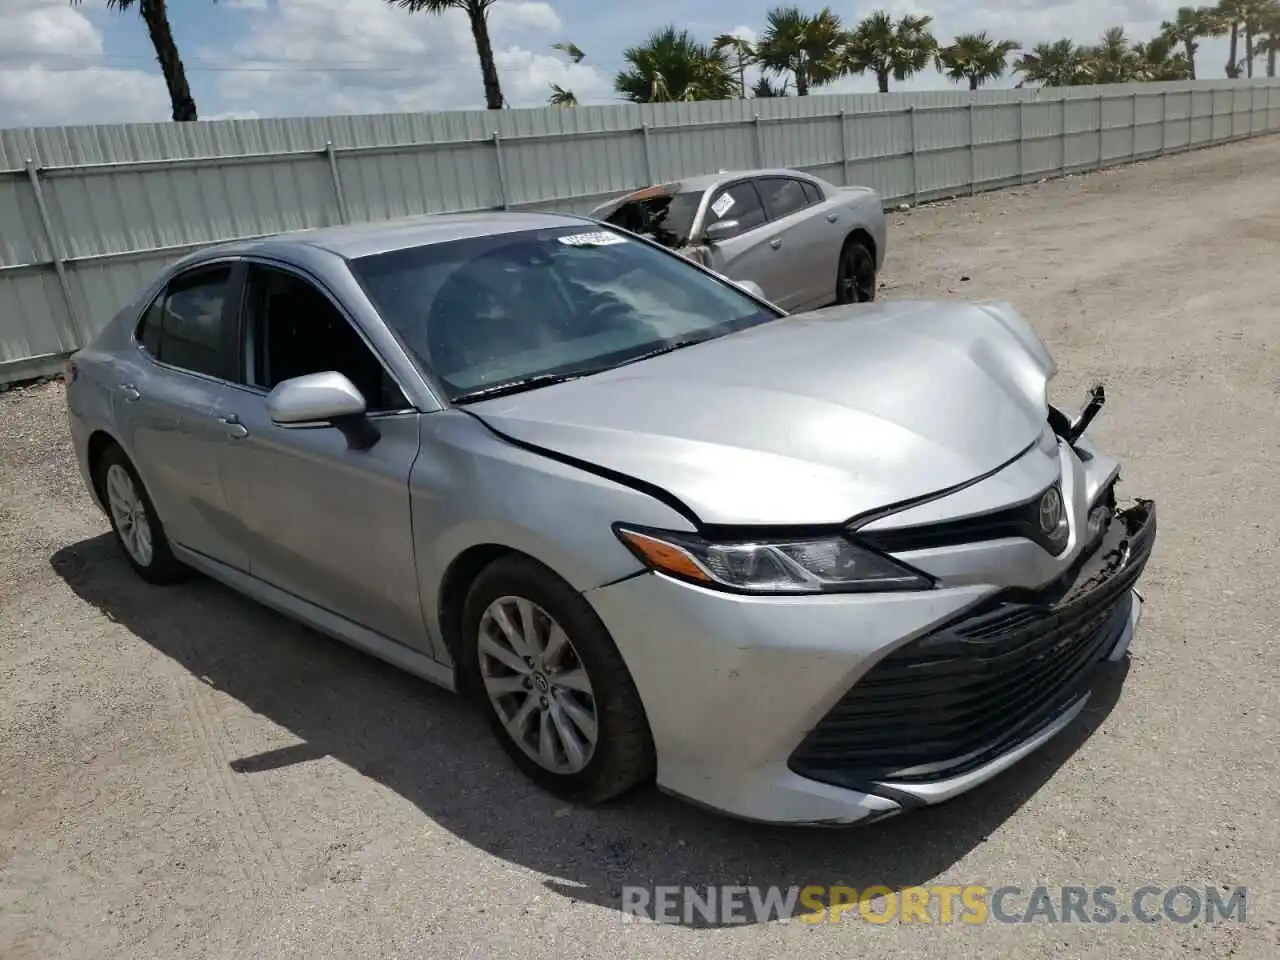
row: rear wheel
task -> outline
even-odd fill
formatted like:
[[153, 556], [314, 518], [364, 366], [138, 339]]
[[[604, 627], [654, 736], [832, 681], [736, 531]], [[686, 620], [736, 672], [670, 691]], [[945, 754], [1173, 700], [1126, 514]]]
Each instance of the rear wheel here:
[[877, 283], [875, 258], [863, 244], [855, 240], [848, 240], [842, 250], [838, 268], [836, 302], [842, 304], [869, 302], [875, 300]]
[[103, 451], [96, 466], [96, 482], [118, 543], [128, 563], [142, 578], [153, 584], [163, 585], [179, 582], [190, 572], [172, 553], [162, 524], [135, 468], [118, 445], [112, 444]]
[[579, 594], [540, 564], [522, 556], [498, 560], [479, 574], [468, 595], [463, 616], [464, 655], [462, 664], [469, 688], [477, 693], [492, 729], [507, 753], [527, 776], [556, 795], [575, 801], [601, 802], [621, 794], [652, 776], [655, 764], [653, 744], [640, 698], [623, 660], [603, 624]]

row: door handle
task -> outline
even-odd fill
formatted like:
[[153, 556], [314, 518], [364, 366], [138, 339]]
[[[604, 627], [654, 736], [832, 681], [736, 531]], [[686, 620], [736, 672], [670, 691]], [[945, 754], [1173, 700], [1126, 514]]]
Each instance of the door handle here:
[[826, 220], [831, 223], [837, 222], [839, 218], [837, 214], [831, 213], [826, 215]]
[[248, 436], [248, 431], [240, 421], [237, 415], [233, 414], [222, 416], [217, 419], [226, 427], [226, 431], [229, 437], [233, 439], [240, 439]]
[[127, 402], [134, 402], [140, 399], [141, 393], [131, 384], [120, 384], [117, 389]]
[[769, 242], [769, 246], [773, 249], [776, 250], [780, 248], [782, 244], [781, 238], [774, 238]]

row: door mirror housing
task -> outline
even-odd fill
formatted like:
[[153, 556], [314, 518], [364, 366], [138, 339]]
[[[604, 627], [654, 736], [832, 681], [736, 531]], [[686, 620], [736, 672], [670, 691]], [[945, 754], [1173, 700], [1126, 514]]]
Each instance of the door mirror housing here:
[[758, 299], [765, 300], [764, 292], [760, 285], [754, 281], [750, 280], [742, 280], [740, 281], [731, 281], [737, 286]]
[[329, 422], [363, 415], [367, 408], [365, 398], [349, 379], [335, 370], [292, 378], [281, 382], [266, 396], [266, 408], [273, 422], [282, 425]]
[[331, 425], [342, 431], [354, 449], [368, 449], [380, 438], [380, 430], [366, 417], [367, 401], [357, 387], [344, 375], [334, 370], [296, 377], [282, 381], [266, 397], [266, 408], [272, 422], [280, 426]]
[[707, 226], [704, 232], [707, 243], [712, 244], [724, 241], [736, 236], [742, 232], [741, 223], [737, 220], [721, 220]]

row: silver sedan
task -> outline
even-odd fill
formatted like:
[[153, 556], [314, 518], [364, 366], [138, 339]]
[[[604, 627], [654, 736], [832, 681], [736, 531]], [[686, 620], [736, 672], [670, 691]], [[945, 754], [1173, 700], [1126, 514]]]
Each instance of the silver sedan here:
[[1082, 435], [1103, 400], [1100, 392], [1072, 419], [1045, 401], [1054, 363], [1029, 325], [1006, 305], [932, 302], [858, 304], [791, 316], [719, 275], [643, 238], [583, 218], [507, 213], [433, 217], [299, 233], [206, 248], [167, 269], [67, 364], [70, 428], [86, 485], [108, 515], [127, 563], [152, 584], [175, 584], [195, 570], [418, 675], [472, 695], [515, 764], [551, 791], [582, 802], [603, 801], [645, 782], [740, 817], [783, 823], [857, 823], [946, 799], [995, 775], [1065, 727], [1084, 705], [1102, 663], [1125, 656], [1142, 606], [1135, 588], [1156, 536], [1153, 504], [1116, 500], [1119, 465]]

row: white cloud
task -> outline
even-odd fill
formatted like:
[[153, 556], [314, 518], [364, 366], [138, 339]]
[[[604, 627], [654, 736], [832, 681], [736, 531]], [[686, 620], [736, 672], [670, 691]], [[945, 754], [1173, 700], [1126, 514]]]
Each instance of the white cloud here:
[[[468, 21], [461, 11], [450, 10], [441, 15], [409, 14], [380, 0], [284, 0], [255, 16], [247, 37], [236, 50], [242, 71], [227, 74], [220, 85], [223, 112], [241, 113], [270, 102], [272, 112], [290, 114], [437, 110], [484, 106], [480, 67]], [[583, 103], [609, 95], [609, 80], [588, 63], [573, 64], [550, 49], [562, 30], [560, 18], [549, 3], [501, 0], [490, 9], [489, 27], [504, 96], [513, 107], [545, 105], [551, 82], [573, 90]], [[310, 61], [333, 65], [327, 72], [278, 68], [281, 59]]]
[[162, 79], [154, 70], [117, 69], [96, 65], [93, 60], [103, 52], [103, 35], [79, 9], [74, 8], [65, 0], [0, 0], [0, 126], [89, 123], [110, 120], [153, 120], [168, 117], [168, 99]]
[[[203, 118], [460, 109], [483, 106], [483, 90], [474, 41], [464, 14], [454, 9], [439, 16], [407, 13], [380, 0], [220, 0], [215, 18], [204, 14], [193, 42], [192, 0], [168, 4]], [[169, 107], [163, 80], [146, 47], [141, 22], [131, 24], [138, 34], [127, 51], [106, 43], [101, 28], [119, 15], [106, 12], [104, 0], [0, 0], [0, 126], [168, 119]], [[775, 0], [705, 0], [692, 12], [686, 0], [647, 0], [638, 4], [589, 0], [499, 0], [490, 11], [491, 37], [504, 94], [513, 107], [545, 104], [552, 83], [573, 91], [581, 103], [612, 102], [612, 75], [623, 67], [621, 51], [668, 22], [689, 28], [703, 42], [725, 32], [756, 39]], [[881, 0], [878, 4], [896, 15], [907, 12], [934, 16], [934, 32], [942, 43], [959, 33], [980, 30], [1029, 45], [1065, 36], [1082, 43], [1093, 42], [1108, 25], [1124, 25], [1134, 40], [1152, 36], [1161, 20], [1173, 17], [1180, 0], [989, 0], [981, 7], [959, 0]], [[1201, 76], [1222, 76], [1225, 40], [1204, 41], [1199, 58]], [[892, 89], [946, 88], [949, 83], [931, 70]], [[873, 76], [846, 78], [824, 92], [874, 90]], [[588, 53], [577, 65], [551, 47], [558, 41], [573, 41]], [[123, 18], [138, 21], [136, 9]], [[112, 27], [112, 38], [127, 31]]]

